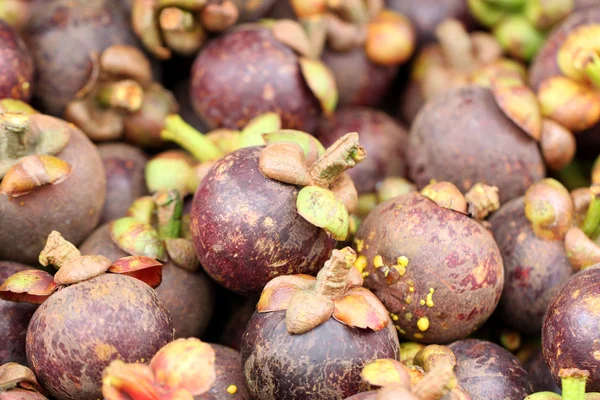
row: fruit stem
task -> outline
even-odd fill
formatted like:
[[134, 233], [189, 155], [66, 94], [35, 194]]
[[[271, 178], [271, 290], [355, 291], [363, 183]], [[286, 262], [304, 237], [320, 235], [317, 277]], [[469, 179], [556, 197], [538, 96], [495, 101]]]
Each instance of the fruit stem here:
[[567, 369], [562, 369], [558, 372], [562, 380], [562, 396], [563, 400], [584, 400], [585, 396], [585, 390], [587, 378], [589, 377], [589, 371], [585, 370], [581, 370], [574, 368]]
[[600, 185], [593, 185], [590, 187], [593, 197], [587, 211], [586, 216], [581, 227], [582, 231], [591, 239], [594, 240], [596, 236], [596, 232], [600, 226]]
[[507, 9], [517, 9], [523, 7], [525, 4], [525, 0], [484, 0], [484, 2], [490, 5]]
[[159, 18], [159, 24], [162, 29], [166, 31], [176, 31], [178, 32], [191, 30], [194, 24], [194, 16], [191, 12], [175, 7], [165, 7], [161, 12]]
[[455, 387], [456, 378], [453, 371], [453, 366], [446, 363], [441, 363], [434, 366], [413, 388], [413, 392], [417, 398], [424, 400], [427, 399], [441, 399], [447, 392]]
[[3, 134], [0, 134], [0, 160], [17, 159], [27, 154], [27, 145], [30, 140], [25, 140], [27, 134], [30, 130], [29, 120], [28, 115], [11, 113], [6, 113], [1, 116], [4, 129]]
[[595, 51], [589, 55], [589, 57], [583, 66], [583, 70], [592, 83], [596, 88], [600, 88], [600, 57]]
[[165, 119], [164, 124], [164, 128], [161, 132], [161, 138], [166, 141], [172, 141], [176, 143], [192, 154], [195, 158], [201, 162], [211, 161], [219, 158], [224, 155], [220, 149], [201, 133], [188, 124], [178, 115], [174, 114], [170, 114]]
[[324, 154], [313, 164], [310, 170], [310, 174], [316, 185], [327, 189], [331, 184], [337, 180], [340, 175], [348, 169], [353, 167], [364, 160], [366, 156], [366, 150], [360, 146], [358, 133], [354, 132], [345, 135], [328, 148]]
[[102, 87], [96, 95], [96, 100], [102, 107], [109, 108], [123, 109], [128, 112], [136, 112], [141, 108], [144, 96], [144, 92], [139, 83], [133, 80], [127, 79], [108, 84]]
[[315, 293], [333, 300], [343, 295], [346, 291], [349, 280], [349, 273], [356, 260], [356, 255], [355, 251], [348, 247], [341, 250], [334, 250], [331, 257], [317, 275], [317, 279], [315, 285]]
[[158, 232], [161, 239], [174, 238], [179, 238], [181, 231], [181, 221], [183, 213], [183, 203], [179, 191], [175, 189], [171, 189], [173, 190], [157, 192], [154, 197], [157, 206]]
[[453, 19], [448, 19], [441, 22], [435, 30], [436, 36], [442, 48], [445, 58], [452, 68], [463, 71], [471, 69], [475, 65], [472, 45], [472, 41], [470, 36], [460, 21]]
[[62, 265], [81, 255], [78, 249], [71, 243], [62, 237], [60, 233], [56, 231], [52, 231], [48, 237], [47, 241], [44, 248], [41, 252], [38, 260], [40, 264], [44, 266], [53, 265], [56, 269], [60, 269]]

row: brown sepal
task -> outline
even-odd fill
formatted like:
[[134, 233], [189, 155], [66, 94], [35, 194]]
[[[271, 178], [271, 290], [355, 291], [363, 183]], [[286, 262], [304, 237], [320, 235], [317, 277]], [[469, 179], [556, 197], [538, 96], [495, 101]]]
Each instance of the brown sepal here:
[[0, 183], [0, 192], [8, 195], [12, 197], [19, 197], [27, 194], [39, 187], [46, 185], [58, 185], [67, 179], [71, 173], [72, 169], [71, 165], [57, 157], [46, 155], [39, 155], [35, 154], [24, 157], [16, 164], [10, 168]]
[[265, 177], [287, 183], [299, 186], [308, 186], [312, 184], [312, 181], [305, 157], [304, 152], [300, 146], [291, 142], [278, 142], [267, 145], [261, 152], [259, 160], [259, 170]]
[[164, 241], [166, 250], [170, 260], [178, 266], [190, 272], [194, 272], [198, 270], [200, 266], [199, 260], [196, 255], [192, 241], [184, 238], [166, 238]]
[[421, 190], [420, 194], [435, 202], [438, 206], [456, 211], [461, 213], [466, 214], [467, 210], [467, 202], [464, 195], [460, 191], [453, 183], [447, 182], [436, 182], [428, 185]]
[[314, 53], [310, 40], [302, 26], [296, 21], [288, 19], [283, 19], [275, 21], [271, 28], [271, 31], [274, 37], [280, 42], [289, 47], [300, 55], [308, 57], [312, 57]]
[[108, 269], [109, 272], [130, 276], [144, 282], [153, 288], [158, 287], [162, 281], [162, 271], [163, 265], [156, 260], [149, 257], [136, 255], [138, 256], [130, 256], [121, 258], [115, 261]]
[[12, 362], [0, 365], [0, 394], [4, 391], [9, 391], [16, 388], [22, 388], [28, 390], [33, 390], [44, 394], [44, 390], [38, 382], [34, 373], [28, 368], [22, 365]]
[[38, 257], [38, 261], [41, 265], [46, 266], [51, 265], [58, 269], [64, 264], [80, 256], [81, 254], [79, 250], [71, 243], [65, 239], [63, 237], [58, 231], [52, 231], [48, 237], [45, 246]]
[[564, 168], [571, 162], [575, 155], [576, 149], [576, 141], [572, 132], [558, 123], [549, 119], [544, 119], [540, 144], [543, 157], [549, 168], [558, 171]]
[[535, 93], [531, 90], [523, 80], [519, 79], [503, 77], [492, 78], [492, 84], [491, 89], [497, 104], [502, 110], [506, 116], [510, 119], [526, 133], [536, 141], [540, 141], [542, 133], [542, 112]]
[[316, 282], [316, 278], [310, 275], [298, 274], [296, 275], [288, 275], [277, 277], [268, 282], [264, 288], [257, 304], [256, 310], [260, 313], [278, 311], [287, 309], [291, 299], [297, 291], [307, 290], [313, 288]]
[[468, 205], [468, 213], [478, 220], [483, 220], [491, 213], [499, 209], [500, 208], [499, 189], [495, 186], [491, 186], [480, 183], [477, 183], [464, 195]]
[[18, 272], [8, 277], [0, 286], [0, 298], [4, 300], [19, 302], [26, 302], [36, 304], [42, 304], [58, 287], [52, 275], [44, 271], [32, 269]]
[[286, 327], [289, 334], [302, 334], [311, 330], [324, 323], [331, 317], [334, 310], [334, 301], [326, 297], [307, 290], [303, 291], [302, 290], [295, 293], [290, 300], [286, 313]]
[[360, 287], [355, 287], [348, 290], [345, 295], [335, 301], [335, 307], [333, 317], [340, 322], [350, 326], [364, 329], [368, 328], [375, 331], [378, 331], [386, 327], [390, 320], [387, 310], [376, 296], [367, 289]]
[[98, 255], [87, 255], [74, 258], [63, 264], [54, 276], [54, 280], [57, 284], [64, 285], [69, 285], [81, 282], [95, 277], [101, 275], [107, 271], [111, 264], [111, 261], [106, 257]]
[[585, 234], [582, 230], [576, 227], [572, 227], [566, 234], [564, 240], [566, 253], [570, 263], [574, 270], [578, 271], [595, 264], [600, 263], [600, 247], [589, 238]]

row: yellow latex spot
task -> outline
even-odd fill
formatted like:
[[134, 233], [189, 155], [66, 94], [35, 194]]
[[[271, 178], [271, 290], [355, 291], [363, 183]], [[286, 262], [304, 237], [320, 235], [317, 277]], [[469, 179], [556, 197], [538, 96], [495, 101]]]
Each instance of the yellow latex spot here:
[[354, 264], [355, 267], [361, 272], [363, 272], [367, 266], [367, 260], [366, 256], [362, 255], [358, 256]]
[[405, 335], [403, 334], [407, 334], [406, 333], [403, 329], [396, 325], [395, 327], [396, 329], [399, 333]]
[[426, 331], [429, 327], [429, 321], [427, 317], [421, 317], [417, 322], [417, 326], [420, 331]]
[[369, 276], [369, 272], [363, 272], [362, 275], [363, 278], [365, 278]]
[[415, 291], [414, 287], [409, 287], [409, 292], [413, 293]]
[[383, 259], [381, 255], [376, 255], [374, 258], [373, 262], [375, 267], [378, 268], [382, 267], [384, 265], [383, 263]]
[[393, 322], [394, 321], [398, 321], [399, 319], [399, 317], [398, 316], [394, 314], [392, 317]]
[[399, 258], [398, 256], [397, 262], [399, 266], [403, 266], [404, 267], [408, 266], [409, 260], [406, 256], [400, 256]]
[[412, 298], [410, 295], [406, 297], [405, 301], [407, 304], [411, 304], [412, 302]]
[[412, 319], [412, 314], [410, 313], [406, 313], [405, 315], [405, 319], [409, 321], [413, 320]]
[[232, 384], [233, 385], [229, 385], [226, 390], [227, 390], [228, 393], [232, 395], [237, 393], [238, 389], [237, 386]]
[[417, 339], [423, 339], [424, 337], [424, 335], [420, 333], [415, 333], [413, 336]]
[[434, 305], [434, 301], [433, 303], [432, 297], [435, 291], [433, 288], [430, 288], [429, 294], [428, 294], [426, 299], [426, 303], [428, 307], [433, 307]]
[[425, 300], [421, 299], [420, 301], [420, 305], [425, 305]]
[[364, 244], [364, 240], [360, 239], [355, 239], [356, 249], [359, 253], [363, 250]]

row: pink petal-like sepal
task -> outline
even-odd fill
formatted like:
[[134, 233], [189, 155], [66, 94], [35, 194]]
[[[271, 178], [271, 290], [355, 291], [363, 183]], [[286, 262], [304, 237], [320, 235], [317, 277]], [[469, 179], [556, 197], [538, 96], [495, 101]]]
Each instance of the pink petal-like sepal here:
[[258, 312], [270, 312], [282, 310], [286, 310], [293, 295], [299, 291], [313, 288], [317, 278], [307, 275], [299, 274], [297, 275], [290, 275], [277, 277], [270, 281], [264, 288], [256, 308]]
[[12, 275], [4, 281], [0, 287], [0, 299], [18, 302], [27, 302], [35, 304], [42, 304], [58, 287], [54, 280], [53, 276], [46, 272], [41, 270], [36, 270], [32, 269], [18, 272]]
[[128, 256], [117, 260], [111, 265], [108, 271], [112, 273], [116, 273], [133, 277], [143, 281], [153, 288], [158, 287], [162, 281], [162, 264], [156, 260], [152, 258], [144, 256]]
[[340, 322], [350, 326], [364, 329], [368, 328], [375, 331], [378, 331], [386, 327], [389, 322], [389, 316], [385, 307], [374, 294], [367, 289], [360, 287], [354, 287], [349, 290], [339, 299], [335, 300], [334, 318]]

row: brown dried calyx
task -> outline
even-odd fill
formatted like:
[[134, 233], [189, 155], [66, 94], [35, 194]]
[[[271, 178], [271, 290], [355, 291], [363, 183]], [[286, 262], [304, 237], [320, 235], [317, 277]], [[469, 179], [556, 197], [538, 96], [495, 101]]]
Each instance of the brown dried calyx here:
[[467, 214], [478, 220], [483, 220], [491, 213], [497, 210], [500, 205], [499, 201], [498, 188], [494, 186], [490, 186], [480, 183], [476, 183], [464, 196], [455, 185], [449, 182], [433, 182], [422, 189], [420, 193], [435, 202], [438, 206], [450, 209], [465, 214]]
[[121, 258], [113, 263], [105, 257], [97, 255], [83, 256], [73, 244], [64, 239], [59, 232], [54, 231], [49, 235], [46, 245], [40, 254], [39, 261], [43, 266], [53, 265], [58, 270], [54, 276], [44, 271], [36, 269], [17, 272], [6, 279], [0, 286], [0, 298], [4, 300], [41, 304], [57, 290], [65, 286], [75, 284], [101, 275], [107, 272], [116, 273], [130, 276], [141, 280], [154, 288], [158, 287], [162, 279], [162, 264], [151, 258], [143, 256], [134, 256]]
[[347, 247], [341, 250], [334, 250], [331, 257], [318, 274], [316, 278], [308, 275], [293, 275], [277, 277], [270, 281], [264, 288], [257, 306], [257, 312], [262, 313], [286, 310], [286, 326], [289, 334], [301, 334], [309, 331], [324, 323], [332, 317], [338, 321], [348, 326], [378, 331], [386, 327], [390, 321], [388, 313], [383, 305], [372, 292], [362, 287], [362, 278], [356, 269], [352, 268], [356, 258], [356, 254], [351, 248]]
[[13, 393], [7, 398], [12, 399], [13, 394], [15, 399], [19, 398], [37, 400], [42, 400], [47, 398], [44, 396], [45, 392], [42, 386], [38, 383], [34, 373], [28, 368], [19, 364], [10, 362], [2, 365], [0, 365], [0, 393], [4, 392]]
[[464, 195], [468, 205], [468, 213], [476, 219], [481, 220], [485, 219], [490, 214], [499, 209], [500, 205], [499, 194], [499, 189], [495, 186], [491, 186], [480, 183], [477, 183]]
[[218, 33], [230, 28], [238, 21], [239, 11], [234, 1], [229, 0], [134, 0], [132, 7], [132, 24], [134, 31], [146, 49], [159, 59], [167, 59], [171, 57], [173, 52], [184, 56], [196, 54], [208, 38], [208, 32]]
[[[65, 118], [79, 127], [94, 141], [119, 140], [129, 128], [128, 117], [144, 113], [144, 103], [148, 95], [162, 98], [169, 106], [161, 120], [169, 113], [175, 112], [177, 108], [176, 103], [171, 93], [159, 84], [153, 81], [150, 62], [144, 54], [134, 46], [124, 45], [114, 45], [104, 50], [100, 55], [93, 54], [92, 59], [92, 70], [87, 83], [67, 106], [64, 113]], [[151, 116], [153, 121], [157, 116]]]
[[569, 260], [573, 268], [577, 271], [584, 269], [600, 262], [600, 247], [597, 241], [600, 236], [600, 184], [592, 184], [589, 190], [591, 197], [584, 219], [575, 218], [575, 222], [581, 221], [581, 223], [570, 228], [566, 233], [564, 237], [565, 249]]

